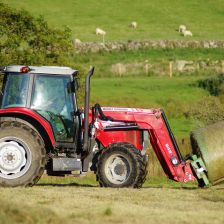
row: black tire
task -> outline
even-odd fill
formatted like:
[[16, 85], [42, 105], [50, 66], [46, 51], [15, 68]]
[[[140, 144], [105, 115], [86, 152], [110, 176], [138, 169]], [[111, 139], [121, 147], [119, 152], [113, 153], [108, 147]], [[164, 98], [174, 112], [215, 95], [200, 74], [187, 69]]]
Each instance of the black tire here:
[[[0, 156], [9, 159], [0, 159], [0, 186], [6, 187], [27, 186], [31, 186], [35, 184], [39, 180], [43, 173], [45, 168], [46, 160], [46, 152], [42, 138], [39, 135], [36, 130], [24, 124], [14, 121], [5, 121], [0, 124]], [[18, 164], [18, 169], [15, 171], [14, 169], [10, 174], [12, 165], [7, 166], [11, 160], [19, 161], [24, 159], [23, 163], [20, 163], [21, 167]], [[10, 144], [14, 143], [10, 150]], [[13, 158], [21, 158], [17, 160]]]
[[[97, 166], [97, 179], [101, 187], [123, 188], [124, 187], [141, 188], [146, 178], [147, 172], [147, 163], [145, 159], [137, 149], [133, 145], [126, 143], [114, 143], [102, 152], [99, 158]], [[107, 166], [114, 166], [114, 162], [116, 167], [110, 168]], [[109, 165], [111, 160], [113, 164]], [[117, 159], [117, 165], [115, 161], [116, 161]]]

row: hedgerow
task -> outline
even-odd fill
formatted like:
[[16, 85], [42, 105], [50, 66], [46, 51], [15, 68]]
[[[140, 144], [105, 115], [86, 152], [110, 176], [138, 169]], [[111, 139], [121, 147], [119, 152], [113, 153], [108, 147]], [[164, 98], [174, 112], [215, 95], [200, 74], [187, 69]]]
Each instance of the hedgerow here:
[[207, 90], [211, 95], [218, 96], [222, 94], [224, 94], [224, 74], [219, 74], [221, 75], [218, 75], [214, 77], [206, 79], [200, 80], [198, 82], [198, 86]]

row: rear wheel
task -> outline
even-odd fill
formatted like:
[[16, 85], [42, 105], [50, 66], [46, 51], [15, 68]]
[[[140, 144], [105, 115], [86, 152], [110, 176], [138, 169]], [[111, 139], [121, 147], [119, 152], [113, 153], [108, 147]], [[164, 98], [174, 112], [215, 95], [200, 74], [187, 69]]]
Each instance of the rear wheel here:
[[101, 187], [115, 187], [113, 188], [129, 187], [140, 188], [144, 182], [147, 172], [147, 166], [146, 162], [143, 157], [140, 153], [133, 145], [126, 143], [114, 143], [100, 155], [97, 167], [97, 178], [99, 182]]
[[26, 125], [16, 122], [4, 121], [6, 122], [1, 123], [0, 130], [0, 186], [8, 186], [12, 187], [19, 186], [31, 186], [35, 184], [39, 179], [43, 173], [45, 167], [46, 159], [46, 154], [44, 146], [43, 141], [36, 131]]

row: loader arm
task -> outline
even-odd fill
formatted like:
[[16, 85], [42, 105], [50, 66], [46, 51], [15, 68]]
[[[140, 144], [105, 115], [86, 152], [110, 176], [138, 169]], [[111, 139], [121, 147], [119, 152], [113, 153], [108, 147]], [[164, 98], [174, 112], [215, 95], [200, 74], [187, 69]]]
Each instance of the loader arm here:
[[[170, 128], [164, 112], [160, 109], [156, 110], [124, 108], [102, 108], [105, 115], [113, 118], [113, 121], [107, 121], [99, 120], [98, 125], [97, 136], [98, 140], [104, 144], [104, 140], [108, 142], [113, 143], [114, 136], [111, 137], [109, 129], [115, 130], [119, 126], [119, 136], [121, 136], [120, 142], [122, 140], [122, 129], [124, 133], [125, 132], [131, 129], [135, 130], [148, 131], [150, 137], [150, 141], [156, 155], [162, 166], [164, 171], [170, 179], [180, 182], [187, 182], [196, 180], [189, 162], [183, 159], [175, 139]], [[137, 149], [141, 150], [140, 148]]]
[[179, 182], [187, 182], [196, 180], [193, 173], [189, 162], [184, 160], [182, 156], [173, 134], [170, 128], [169, 124], [163, 111], [162, 111], [157, 114], [157, 123], [159, 120], [160, 126], [161, 127], [153, 126], [153, 121], [151, 128], [147, 129], [150, 135], [150, 141], [153, 148], [162, 166], [164, 171], [168, 176], [169, 178]]

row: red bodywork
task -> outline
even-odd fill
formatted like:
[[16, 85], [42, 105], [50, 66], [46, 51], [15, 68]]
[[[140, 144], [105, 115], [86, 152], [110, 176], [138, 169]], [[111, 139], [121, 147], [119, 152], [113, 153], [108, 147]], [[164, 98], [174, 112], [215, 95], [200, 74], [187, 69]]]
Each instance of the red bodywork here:
[[[96, 130], [96, 139], [106, 148], [111, 144], [117, 142], [127, 142], [135, 146], [139, 150], [143, 150], [142, 139], [142, 131], [148, 131], [150, 137], [150, 141], [155, 152], [165, 172], [169, 178], [181, 182], [186, 182], [195, 180], [192, 170], [189, 163], [181, 163], [174, 146], [172, 142], [165, 124], [163, 119], [161, 115], [162, 111], [160, 110], [141, 109], [129, 108], [106, 108], [102, 108], [105, 115], [112, 117], [117, 122], [103, 121], [99, 119], [95, 122]], [[41, 125], [44, 129], [48, 136], [54, 149], [55, 144], [55, 140], [51, 126], [45, 119], [30, 109], [26, 108], [10, 108], [6, 109], [0, 109], [0, 116], [7, 117], [18, 117], [21, 115], [26, 116], [33, 119]], [[131, 130], [115, 130], [111, 129], [105, 130], [109, 127], [119, 124], [126, 124], [131, 123], [136, 125], [136, 128], [132, 128]], [[175, 157], [178, 161], [178, 165], [173, 165], [171, 159]], [[92, 115], [90, 112], [90, 120], [92, 119]]]
[[15, 117], [15, 118], [20, 116], [18, 115], [28, 116], [26, 117], [34, 119], [37, 122], [43, 127], [47, 134], [53, 147], [55, 146], [55, 140], [53, 132], [50, 124], [42, 117], [36, 113], [32, 110], [27, 108], [19, 107], [14, 108], [0, 109], [0, 116]]
[[[114, 126], [114, 122], [98, 120], [97, 127], [96, 137], [99, 142], [105, 147], [107, 147], [111, 144], [117, 142], [127, 142], [133, 144], [137, 149], [142, 150], [141, 133], [142, 130], [148, 131], [150, 137], [150, 141], [155, 152], [165, 172], [169, 178], [181, 182], [186, 182], [196, 180], [193, 174], [189, 162], [181, 162], [178, 156], [166, 126], [162, 117], [162, 111], [158, 109], [158, 110], [143, 109], [129, 108], [110, 108], [104, 107], [102, 109], [105, 115], [112, 117], [119, 125], [119, 122], [129, 123], [136, 124], [137, 127], [136, 130], [128, 130], [111, 131], [106, 128]], [[178, 160], [178, 165], [174, 165], [172, 162], [173, 157]]]

